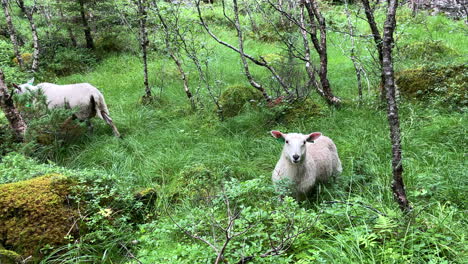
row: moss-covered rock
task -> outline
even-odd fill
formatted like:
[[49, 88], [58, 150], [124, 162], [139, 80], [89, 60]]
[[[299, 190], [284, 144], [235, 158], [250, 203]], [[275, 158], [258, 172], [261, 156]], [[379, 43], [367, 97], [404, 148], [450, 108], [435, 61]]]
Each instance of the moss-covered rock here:
[[0, 246], [9, 250], [9, 253], [15, 252], [24, 257], [30, 256], [41, 257], [40, 249], [46, 245], [54, 246], [66, 244], [65, 236], [74, 234], [69, 233], [73, 230], [74, 220], [78, 213], [68, 204], [68, 196], [74, 183], [71, 179], [59, 174], [49, 174], [33, 179], [19, 182], [0, 185]]
[[456, 51], [445, 44], [441, 41], [421, 41], [419, 42], [415, 42], [405, 45], [400, 49], [402, 57], [406, 59], [421, 60], [432, 60], [444, 57], [458, 55]]
[[278, 121], [287, 123], [295, 121], [301, 119], [306, 119], [311, 117], [320, 115], [321, 111], [321, 107], [317, 104], [313, 102], [311, 98], [308, 98], [304, 100], [299, 100], [292, 103], [282, 103], [281, 102], [283, 109], [279, 116]]
[[246, 103], [252, 102], [256, 102], [260, 101], [263, 97], [261, 93], [252, 87], [248, 87], [241, 85], [234, 85], [226, 88], [221, 95], [219, 101], [222, 107], [224, 116], [227, 117], [232, 117], [238, 115], [241, 111], [243, 107]]
[[402, 95], [409, 98], [424, 99], [433, 99], [452, 107], [456, 106], [460, 107], [464, 107], [468, 106], [467, 90], [468, 84], [468, 66], [466, 64], [462, 65], [437, 67], [436, 66], [428, 67], [424, 67], [408, 70], [406, 70], [396, 73], [396, 83]]

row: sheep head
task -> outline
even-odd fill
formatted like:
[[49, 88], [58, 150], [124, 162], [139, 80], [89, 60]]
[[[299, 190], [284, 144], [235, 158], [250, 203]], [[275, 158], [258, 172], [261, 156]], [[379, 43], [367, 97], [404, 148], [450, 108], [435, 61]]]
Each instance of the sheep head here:
[[34, 77], [26, 83], [19, 85], [13, 84], [14, 88], [16, 88], [17, 92], [19, 93], [23, 93], [29, 91], [27, 90], [32, 90], [36, 89], [36, 86], [33, 85], [34, 81]]
[[298, 133], [291, 133], [287, 134], [279, 131], [270, 131], [271, 135], [284, 143], [283, 151], [283, 155], [293, 164], [300, 164], [304, 160], [306, 155], [307, 143], [312, 143], [321, 136], [321, 132], [314, 132], [306, 135]]

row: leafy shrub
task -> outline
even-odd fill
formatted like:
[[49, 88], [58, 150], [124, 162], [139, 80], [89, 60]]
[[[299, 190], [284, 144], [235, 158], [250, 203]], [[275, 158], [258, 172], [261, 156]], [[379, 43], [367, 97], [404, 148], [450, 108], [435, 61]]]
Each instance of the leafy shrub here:
[[59, 167], [54, 166], [50, 164], [40, 164], [35, 160], [15, 152], [11, 152], [2, 158], [0, 164], [0, 184], [10, 183], [28, 180], [32, 178], [36, 177], [40, 175], [44, 175], [54, 173], [59, 173], [61, 174], [67, 172], [67, 170]]
[[25, 136], [25, 143], [22, 150], [32, 156], [39, 157], [45, 160], [51, 158], [64, 150], [64, 146], [78, 141], [86, 133], [85, 125], [71, 119], [75, 109], [58, 108], [48, 109], [46, 99], [41, 89], [36, 91], [32, 91], [15, 96], [15, 100], [20, 111], [28, 126]]
[[96, 64], [96, 59], [93, 54], [89, 52], [89, 50], [82, 48], [76, 48], [74, 49], [62, 47], [58, 47], [55, 52], [54, 58], [48, 63], [46, 67], [51, 71], [58, 75], [62, 76], [72, 74], [70, 73], [84, 72], [88, 70]]
[[[4, 124], [0, 121], [0, 159], [1, 161], [1, 157], [9, 152], [13, 151], [15, 144], [13, 135], [9, 126], [10, 125]], [[1, 113], [0, 116], [2, 115]], [[0, 119], [1, 120], [1, 116]]]
[[4, 65], [8, 65], [11, 61], [11, 60], [14, 56], [13, 51], [13, 47], [11, 43], [5, 40], [0, 39], [0, 64]]
[[8, 41], [0, 39], [0, 66], [5, 76], [6, 82], [9, 83], [13, 82], [18, 83], [22, 83], [22, 81], [26, 79], [26, 73], [21, 71], [17, 66], [11, 62], [14, 57], [13, 48], [12, 44]]
[[[233, 179], [226, 182], [223, 188], [224, 191], [218, 190], [217, 194], [207, 196], [202, 199], [194, 201], [174, 210], [177, 217], [168, 218], [164, 218], [140, 228], [140, 237], [141, 247], [139, 259], [145, 263], [207, 263], [215, 261], [216, 253], [205, 244], [188, 236], [184, 232], [196, 235], [211, 242], [220, 249], [225, 238], [221, 228], [228, 222], [229, 215], [238, 215], [231, 233], [243, 233], [229, 243], [224, 256], [225, 262], [236, 263], [244, 257], [254, 257], [254, 263], [290, 263], [290, 256], [270, 256], [267, 252], [274, 246], [279, 246], [282, 238], [295, 235], [299, 232], [313, 228], [318, 217], [313, 211], [302, 208], [292, 199], [288, 197], [281, 203], [277, 198], [271, 185], [265, 185], [262, 180], [256, 179], [242, 182]], [[287, 247], [291, 241], [287, 241], [284, 246]], [[159, 248], [157, 252], [151, 248]], [[259, 256], [266, 252], [264, 257]]]
[[99, 54], [114, 52], [118, 52], [131, 51], [129, 50], [132, 46], [136, 46], [138, 44], [132, 42], [128, 37], [126, 38], [127, 34], [116, 33], [112, 33], [111, 32], [104, 34], [97, 38], [95, 44]]

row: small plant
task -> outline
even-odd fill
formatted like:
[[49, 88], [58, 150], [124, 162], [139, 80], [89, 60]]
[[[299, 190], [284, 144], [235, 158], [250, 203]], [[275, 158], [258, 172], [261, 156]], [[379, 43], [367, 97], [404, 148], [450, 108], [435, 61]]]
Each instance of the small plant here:
[[55, 52], [54, 57], [51, 62], [48, 63], [47, 68], [49, 70], [60, 76], [68, 75], [72, 73], [83, 72], [87, 71], [96, 64], [96, 59], [94, 55], [90, 53], [85, 49], [81, 49], [77, 48], [73, 49], [70, 48], [58, 47]]
[[18, 95], [15, 95], [15, 100], [20, 111], [28, 126], [25, 137], [26, 144], [22, 146], [23, 152], [27, 153], [32, 156], [39, 157], [42, 159], [48, 159], [64, 150], [66, 145], [77, 141], [86, 132], [85, 125], [79, 123], [73, 119], [74, 109], [58, 108], [48, 109], [46, 99], [42, 91], [40, 89]]

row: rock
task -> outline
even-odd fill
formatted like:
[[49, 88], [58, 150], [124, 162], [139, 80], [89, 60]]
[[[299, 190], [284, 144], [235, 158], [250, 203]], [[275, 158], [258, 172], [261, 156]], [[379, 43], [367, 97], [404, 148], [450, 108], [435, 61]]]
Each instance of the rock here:
[[227, 117], [232, 117], [238, 115], [241, 111], [243, 107], [246, 103], [250, 103], [259, 102], [263, 97], [261, 93], [252, 87], [248, 87], [240, 85], [234, 85], [226, 88], [222, 93], [219, 99], [219, 103], [221, 104], [224, 116]]
[[32, 255], [34, 260], [41, 257], [40, 249], [46, 245], [53, 246], [59, 246], [68, 243], [64, 236], [73, 235], [74, 229], [74, 221], [77, 216], [77, 211], [68, 204], [68, 196], [74, 183], [71, 179], [59, 174], [48, 174], [34, 179], [0, 185], [0, 247], [7, 248], [10, 252], [15, 252], [25, 258]]
[[406, 70], [396, 73], [396, 83], [401, 94], [408, 98], [413, 98], [421, 100], [434, 99], [448, 106], [464, 107], [468, 106], [467, 90], [468, 78], [468, 67], [465, 63], [461, 65], [449, 66], [442, 66], [422, 67], [414, 69]]

